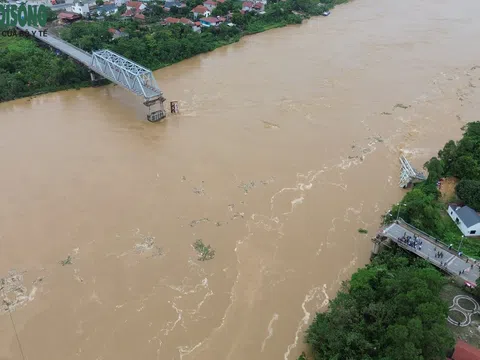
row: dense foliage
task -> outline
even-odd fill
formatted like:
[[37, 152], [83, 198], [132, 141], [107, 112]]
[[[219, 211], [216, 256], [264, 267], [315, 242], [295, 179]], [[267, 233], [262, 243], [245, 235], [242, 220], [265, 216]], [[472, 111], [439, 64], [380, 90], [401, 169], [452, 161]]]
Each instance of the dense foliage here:
[[445, 355], [454, 345], [454, 339], [448, 328], [446, 319], [448, 310], [447, 304], [442, 301], [439, 294], [444, 281], [440, 273], [423, 260], [409, 256], [400, 249], [384, 251], [374, 259], [372, 263], [357, 271], [348, 283], [344, 284], [334, 300], [330, 302], [328, 311], [324, 313], [317, 313], [313, 322], [307, 330], [306, 341], [310, 346], [315, 360], [428, 360], [445, 359]]
[[[477, 208], [480, 197], [480, 183], [477, 174], [480, 170], [480, 122], [473, 122], [465, 125], [463, 138], [457, 142], [449, 141], [439, 153], [437, 157], [432, 158], [424, 166], [429, 172], [428, 179], [424, 182], [416, 185], [411, 191], [406, 194], [400, 204], [393, 206], [389, 213], [384, 216], [384, 223], [391, 222], [399, 216], [409, 223], [448, 244], [453, 244], [456, 249], [462, 241], [462, 251], [466, 254], [480, 259], [480, 242], [476, 239], [468, 238], [462, 239], [462, 234], [446, 212], [447, 204], [439, 199], [439, 193], [436, 184], [439, 179], [445, 176], [456, 176], [462, 179], [457, 186], [457, 196], [470, 206]], [[453, 199], [445, 199], [448, 201]]]
[[28, 38], [12, 37], [0, 37], [0, 101], [5, 101], [14, 99], [18, 97], [33, 95], [39, 93], [51, 91], [78, 86], [82, 86], [88, 84], [89, 75], [87, 70], [74, 63], [71, 59], [63, 56], [56, 56], [53, 52], [38, 47], [34, 40]]
[[456, 193], [459, 198], [464, 200], [467, 205], [477, 210], [480, 210], [480, 181], [476, 180], [461, 180], [456, 187]]
[[[121, 7], [117, 14], [110, 16], [105, 16], [105, 20], [81, 21], [68, 26], [61, 33], [62, 38], [83, 49], [89, 51], [105, 48], [112, 50], [154, 70], [196, 55], [239, 40], [243, 36], [290, 24], [300, 24], [303, 18], [320, 13], [347, 0], [273, 0], [268, 3], [263, 14], [248, 13], [240, 14], [242, 1], [230, 0], [218, 4], [212, 15], [224, 16], [231, 11], [233, 27], [222, 25], [217, 28], [202, 29], [202, 33], [196, 33], [188, 26], [176, 24], [165, 27], [159, 23], [167, 17], [186, 17], [193, 19], [191, 9], [197, 5], [203, 4], [204, 0], [186, 0], [187, 7], [182, 9], [173, 8], [167, 13], [163, 10], [161, 1], [155, 0], [148, 3], [145, 23], [121, 19], [120, 14], [125, 11], [125, 6]], [[0, 40], [0, 102], [24, 96], [71, 87], [84, 86], [88, 84], [88, 72], [64, 56], [56, 56], [52, 51], [35, 46], [34, 39], [4, 38]], [[126, 36], [114, 38], [108, 28], [121, 29]], [[48, 21], [55, 20], [56, 14], [49, 10]], [[98, 4], [104, 3], [98, 0]]]
[[[240, 38], [240, 29], [223, 25], [216, 29], [208, 29], [200, 33], [193, 32], [191, 28], [181, 24], [173, 24], [167, 27], [159, 25], [152, 25], [148, 27], [141, 26], [138, 22], [132, 22], [122, 23], [107, 21], [105, 22], [78, 22], [67, 28], [61, 34], [63, 39], [85, 50], [89, 51], [107, 48], [116, 52], [142, 65], [152, 69], [157, 69], [204, 52], [210, 51], [222, 45], [236, 41]], [[108, 32], [108, 28], [121, 28], [128, 36], [113, 39], [112, 34]]]
[[461, 179], [476, 180], [480, 180], [480, 122], [473, 122], [465, 125], [463, 138], [459, 142], [450, 141], [445, 145], [443, 149], [439, 151], [438, 156], [444, 168], [444, 176], [454, 176]]

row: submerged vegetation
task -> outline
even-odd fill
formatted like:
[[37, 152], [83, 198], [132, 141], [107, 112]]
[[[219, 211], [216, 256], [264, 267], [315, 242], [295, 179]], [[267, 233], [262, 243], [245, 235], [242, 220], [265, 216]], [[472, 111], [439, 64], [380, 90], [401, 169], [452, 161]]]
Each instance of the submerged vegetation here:
[[208, 246], [203, 243], [202, 239], [197, 239], [193, 245], [194, 248], [197, 252], [199, 256], [198, 260], [203, 261], [213, 259], [213, 258], [215, 254], [215, 250], [210, 247], [212, 246], [208, 245]]
[[[186, 9], [172, 8], [169, 13], [165, 13], [159, 1], [151, 1], [145, 13], [145, 23], [120, 19], [120, 14], [124, 8], [112, 16], [106, 16], [104, 20], [80, 21], [67, 27], [59, 34], [63, 39], [87, 51], [102, 49], [109, 49], [153, 70], [161, 68], [202, 53], [208, 52], [222, 46], [236, 42], [244, 35], [252, 34], [291, 24], [298, 24], [311, 15], [317, 15], [347, 0], [273, 0], [268, 2], [264, 14], [240, 13], [242, 2], [237, 0], [227, 0], [214, 9], [212, 16], [222, 16], [232, 12], [231, 22], [236, 26], [221, 25], [214, 28], [203, 28], [201, 33], [194, 32], [191, 27], [180, 24], [160, 25], [160, 21], [168, 17], [192, 17], [190, 9], [204, 2], [200, 0], [188, 0]], [[88, 86], [90, 78], [87, 69], [79, 65], [64, 55], [57, 55], [53, 52], [40, 46], [32, 38], [0, 37], [0, 102], [51, 91]], [[112, 28], [121, 29], [126, 36], [115, 37], [108, 31]], [[49, 21], [53, 20], [55, 16], [49, 13]]]

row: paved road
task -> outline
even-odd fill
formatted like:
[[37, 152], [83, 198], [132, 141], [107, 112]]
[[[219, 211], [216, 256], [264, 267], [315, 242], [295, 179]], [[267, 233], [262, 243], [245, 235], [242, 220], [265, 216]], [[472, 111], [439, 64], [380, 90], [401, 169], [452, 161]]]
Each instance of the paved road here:
[[[383, 230], [383, 234], [410, 251], [426, 259], [438, 267], [441, 267], [440, 262], [443, 262], [447, 264], [445, 269], [454, 275], [459, 276], [463, 279], [470, 282], [475, 283], [480, 274], [478, 266], [471, 267], [471, 261], [467, 262], [463, 259], [452, 253], [440, 248], [436, 242], [428, 239], [424, 236], [418, 234], [414, 234], [422, 241], [422, 246], [421, 250], [413, 248], [398, 240], [399, 238], [403, 237], [405, 233], [413, 238], [414, 233], [405, 227], [394, 223]], [[437, 251], [443, 251], [445, 257], [441, 258], [436, 258], [435, 255]], [[459, 271], [465, 270], [464, 274], [459, 275]]]

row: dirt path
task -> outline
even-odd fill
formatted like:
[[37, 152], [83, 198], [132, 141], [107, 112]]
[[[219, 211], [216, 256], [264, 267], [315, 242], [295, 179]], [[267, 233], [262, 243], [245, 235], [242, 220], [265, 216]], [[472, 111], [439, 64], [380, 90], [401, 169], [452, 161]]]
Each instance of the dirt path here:
[[439, 189], [441, 193], [441, 200], [445, 202], [449, 202], [455, 199], [456, 198], [455, 187], [459, 180], [458, 179], [454, 177], [449, 177], [451, 178], [446, 178], [442, 181]]

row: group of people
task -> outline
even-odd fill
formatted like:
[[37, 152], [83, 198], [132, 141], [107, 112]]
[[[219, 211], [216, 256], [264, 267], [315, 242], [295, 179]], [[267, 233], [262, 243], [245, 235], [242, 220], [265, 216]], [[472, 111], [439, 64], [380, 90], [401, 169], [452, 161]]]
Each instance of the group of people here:
[[399, 238], [398, 240], [402, 242], [415, 249], [421, 250], [422, 246], [423, 243], [421, 239], [416, 236], [417, 235], [413, 234], [413, 239], [411, 236], [407, 236], [406, 232], [405, 232], [403, 237]]
[[[414, 234], [410, 236], [405, 232], [403, 236], [398, 238], [399, 241], [411, 247], [416, 250], [421, 250], [423, 243], [421, 239]], [[436, 245], [434, 248], [435, 254], [435, 258], [440, 259], [444, 259], [444, 252], [441, 250], [437, 250]], [[446, 268], [447, 266], [447, 261], [440, 261], [440, 266]], [[475, 259], [472, 264], [470, 261], [470, 269], [477, 265], [477, 261]], [[458, 274], [460, 275], [465, 273], [467, 269], [460, 270]], [[449, 244], [448, 250], [453, 251], [453, 244]], [[463, 259], [463, 253], [459, 251], [458, 256]], [[469, 261], [468, 258], [465, 260], [468, 265]], [[426, 257], [429, 259], [429, 256]], [[438, 242], [438, 240], [435, 241]]]

